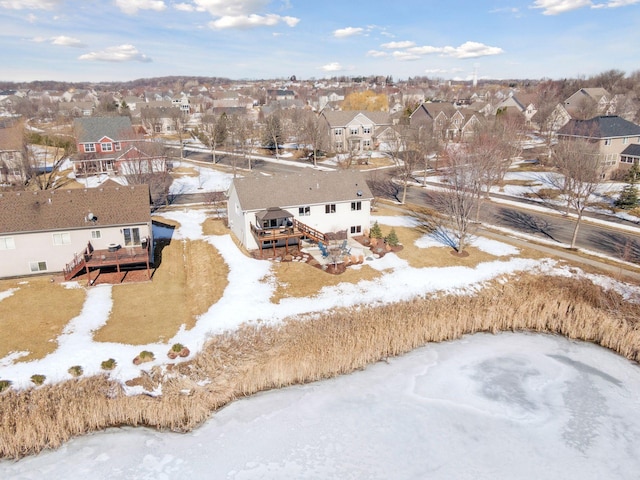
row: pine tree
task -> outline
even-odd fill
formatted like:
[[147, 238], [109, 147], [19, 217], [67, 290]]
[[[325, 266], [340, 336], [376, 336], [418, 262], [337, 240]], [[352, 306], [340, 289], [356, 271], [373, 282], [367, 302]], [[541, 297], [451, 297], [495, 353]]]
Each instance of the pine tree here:
[[635, 162], [627, 175], [627, 185], [623, 188], [615, 202], [615, 206], [622, 209], [632, 209], [638, 206], [639, 200], [638, 190], [636, 184], [640, 176], [640, 166]]
[[393, 247], [398, 246], [399, 244], [399, 240], [395, 231], [396, 230], [392, 228], [390, 232], [386, 238], [385, 237], [385, 242], [389, 245]]
[[382, 239], [382, 232], [380, 227], [377, 220], [371, 228], [370, 233], [370, 238]]

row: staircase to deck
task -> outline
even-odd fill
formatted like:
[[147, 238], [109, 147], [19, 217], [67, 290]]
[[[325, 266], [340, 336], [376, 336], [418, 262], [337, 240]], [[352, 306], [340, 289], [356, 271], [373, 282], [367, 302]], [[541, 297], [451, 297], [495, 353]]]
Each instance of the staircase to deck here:
[[63, 270], [65, 281], [67, 281], [71, 279], [81, 271], [85, 268], [87, 255], [88, 257], [94, 249], [89, 241], [85, 250], [81, 253], [74, 255], [74, 259], [65, 266]]
[[320, 242], [327, 242], [327, 238], [325, 234], [303, 223], [296, 219], [293, 219], [293, 227], [303, 233], [307, 237], [317, 243]]

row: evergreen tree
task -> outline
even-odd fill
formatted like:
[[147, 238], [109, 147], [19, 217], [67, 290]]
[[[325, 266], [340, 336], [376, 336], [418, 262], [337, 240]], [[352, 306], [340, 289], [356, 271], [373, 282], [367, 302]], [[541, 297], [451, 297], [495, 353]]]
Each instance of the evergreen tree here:
[[615, 206], [622, 209], [632, 209], [638, 206], [639, 200], [638, 190], [636, 184], [640, 176], [640, 166], [635, 162], [627, 175], [627, 185], [623, 188], [615, 202]]
[[390, 232], [386, 238], [385, 237], [385, 242], [389, 245], [393, 247], [398, 246], [399, 244], [399, 240], [395, 231], [396, 230], [392, 228]]
[[371, 228], [370, 233], [370, 237], [372, 238], [381, 239], [382, 237], [382, 232], [380, 227], [377, 220]]

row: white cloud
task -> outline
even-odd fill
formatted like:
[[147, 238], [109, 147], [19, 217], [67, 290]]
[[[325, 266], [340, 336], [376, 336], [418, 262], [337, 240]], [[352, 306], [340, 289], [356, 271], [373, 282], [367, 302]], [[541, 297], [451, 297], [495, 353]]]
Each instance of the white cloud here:
[[216, 17], [233, 17], [254, 14], [261, 11], [269, 4], [269, 0], [194, 0], [194, 3], [199, 11], [205, 11]]
[[421, 56], [407, 51], [394, 51], [392, 54], [394, 58], [395, 58], [402, 61], [412, 61], [417, 60], [421, 58]]
[[403, 60], [413, 60], [420, 56], [435, 54], [439, 54], [442, 56], [463, 59], [502, 54], [504, 51], [502, 48], [489, 46], [476, 42], [469, 41], [457, 47], [447, 46], [443, 47], [427, 46], [414, 47], [408, 48], [404, 51], [396, 51], [392, 54], [397, 58]]
[[209, 22], [209, 26], [214, 29], [240, 28], [241, 29], [251, 28], [265, 26], [274, 26], [283, 23], [287, 24], [290, 27], [294, 27], [299, 22], [299, 18], [270, 14], [264, 15], [250, 14], [252, 15], [230, 16], [224, 16], [213, 21]]
[[593, 5], [592, 4], [591, 0], [535, 0], [533, 8], [542, 9], [544, 15], [556, 15], [562, 13]]
[[413, 47], [415, 46], [415, 42], [411, 41], [398, 41], [394, 42], [390, 42], [382, 44], [381, 47], [389, 49], [401, 49]]
[[26, 9], [39, 9], [50, 10], [62, 3], [62, 0], [2, 0], [0, 3], [0, 7], [8, 9], [13, 9], [17, 10]]
[[597, 4], [592, 7], [593, 8], [615, 8], [627, 6], [636, 4], [640, 3], [640, 0], [610, 0], [610, 1], [604, 4]]
[[51, 38], [43, 37], [35, 37], [30, 40], [37, 43], [44, 43], [46, 42], [55, 45], [73, 47], [84, 47], [88, 46], [80, 40], [75, 38], [62, 35], [63, 36], [49, 37]]
[[116, 0], [115, 3], [124, 13], [134, 15], [140, 10], [149, 10], [162, 11], [166, 9], [166, 6], [163, 0]]
[[72, 47], [78, 48], [80, 47], [84, 47], [88, 46], [80, 40], [72, 37], [61, 35], [62, 36], [52, 37], [52, 44], [56, 45]]
[[195, 9], [194, 5], [185, 3], [176, 3], [178, 4], [173, 4], [173, 8], [177, 10], [182, 11], [191, 12], [195, 10]]
[[333, 32], [334, 37], [338, 38], [342, 38], [349, 37], [362, 34], [364, 31], [364, 29], [360, 27], [345, 27], [347, 28], [338, 29]]
[[340, 63], [336, 62], [332, 62], [332, 63], [327, 64], [320, 67], [323, 71], [328, 72], [334, 72], [339, 71], [344, 69], [342, 65]]
[[386, 52], [374, 50], [369, 50], [366, 55], [372, 57], [384, 57], [388, 56], [388, 53]]
[[443, 51], [443, 55], [462, 59], [469, 58], [474, 58], [478, 57], [496, 55], [504, 53], [504, 50], [498, 47], [493, 47], [485, 45], [481, 43], [468, 41], [458, 47], [444, 47]]
[[138, 51], [134, 45], [123, 45], [105, 48], [103, 51], [92, 52], [77, 57], [81, 60], [94, 61], [119, 62], [126, 62], [133, 61], [144, 62], [144, 63], [153, 61], [152, 59]]

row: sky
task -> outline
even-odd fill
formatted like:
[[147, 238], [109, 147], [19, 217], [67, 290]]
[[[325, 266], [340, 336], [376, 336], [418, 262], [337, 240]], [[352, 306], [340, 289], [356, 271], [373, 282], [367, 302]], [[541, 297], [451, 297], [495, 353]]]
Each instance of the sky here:
[[629, 73], [637, 71], [640, 52], [640, 0], [405, 0], [393, 2], [374, 0], [178, 0], [0, 0], [0, 81], [58, 80], [63, 81], [122, 81], [171, 75], [223, 77], [233, 79], [284, 79], [293, 76], [302, 80], [328, 78], [334, 76], [385, 75], [397, 80], [418, 76], [451, 79], [489, 78], [562, 78], [594, 75], [613, 68]]

